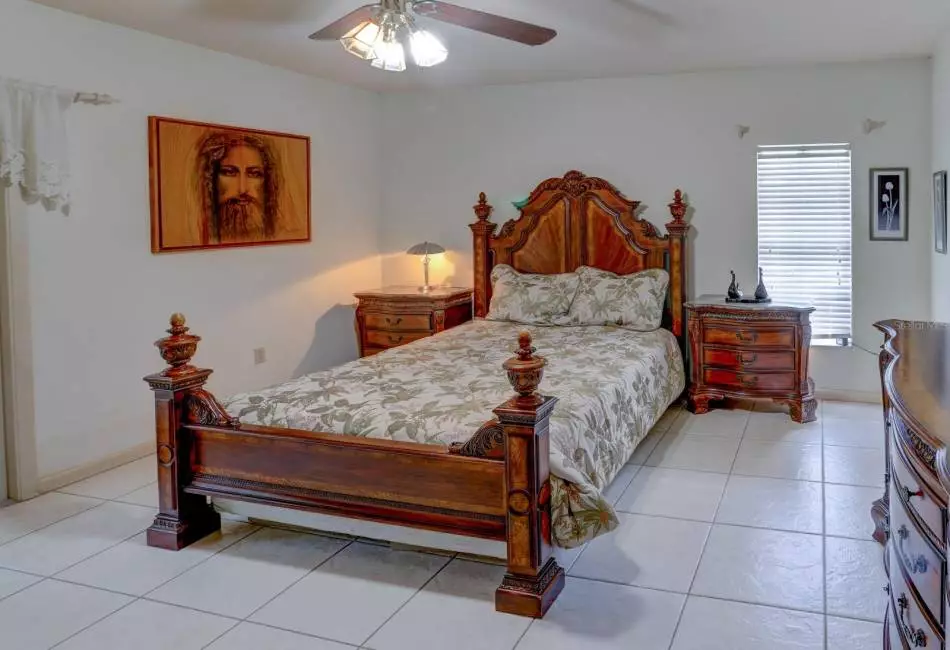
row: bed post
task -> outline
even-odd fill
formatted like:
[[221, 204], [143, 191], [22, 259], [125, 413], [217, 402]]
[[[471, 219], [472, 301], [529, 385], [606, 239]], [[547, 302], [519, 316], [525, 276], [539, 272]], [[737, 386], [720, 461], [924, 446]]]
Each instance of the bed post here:
[[496, 591], [496, 607], [498, 611], [525, 616], [542, 617], [565, 585], [564, 571], [554, 559], [551, 538], [551, 490], [549, 480], [549, 417], [558, 399], [539, 395], [536, 389], [542, 377], [545, 359], [535, 356], [529, 332], [521, 332], [517, 355], [504, 363], [508, 378], [518, 394], [494, 410], [503, 429], [506, 449], [506, 469], [505, 488], [507, 497], [507, 571], [501, 585]]
[[489, 240], [498, 226], [488, 220], [494, 208], [487, 203], [486, 193], [480, 192], [478, 203], [473, 207], [478, 221], [470, 226], [473, 233], [474, 275], [474, 317], [483, 318], [488, 313], [491, 266]]
[[188, 418], [186, 408], [198, 411], [221, 408], [202, 387], [213, 371], [193, 367], [189, 363], [196, 351], [200, 337], [189, 334], [182, 314], [173, 314], [170, 320], [169, 336], [154, 342], [169, 365], [163, 372], [145, 377], [155, 396], [156, 450], [158, 469], [159, 511], [147, 533], [147, 542], [149, 546], [178, 550], [220, 528], [220, 517], [203, 495], [186, 494], [183, 490], [189, 479], [190, 437], [182, 425]]
[[673, 201], [669, 206], [673, 220], [666, 224], [666, 229], [669, 234], [670, 244], [669, 252], [670, 270], [670, 290], [672, 317], [672, 330], [685, 352], [685, 305], [688, 288], [686, 284], [687, 278], [687, 252], [686, 243], [687, 235], [690, 225], [684, 221], [688, 205], [683, 200], [682, 190], [676, 189]]

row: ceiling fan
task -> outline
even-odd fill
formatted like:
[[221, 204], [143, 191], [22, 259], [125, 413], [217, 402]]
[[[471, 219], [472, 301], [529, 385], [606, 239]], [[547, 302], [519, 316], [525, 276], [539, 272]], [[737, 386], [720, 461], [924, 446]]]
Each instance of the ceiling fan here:
[[449, 52], [439, 39], [429, 31], [416, 27], [416, 16], [452, 24], [498, 37], [532, 46], [542, 45], [557, 36], [557, 31], [521, 21], [462, 7], [439, 0], [380, 0], [380, 2], [363, 6], [311, 35], [312, 40], [339, 40], [347, 52], [370, 62], [373, 67], [388, 71], [404, 71], [406, 67], [405, 42], [409, 47], [414, 63], [420, 67], [430, 67], [445, 61]]

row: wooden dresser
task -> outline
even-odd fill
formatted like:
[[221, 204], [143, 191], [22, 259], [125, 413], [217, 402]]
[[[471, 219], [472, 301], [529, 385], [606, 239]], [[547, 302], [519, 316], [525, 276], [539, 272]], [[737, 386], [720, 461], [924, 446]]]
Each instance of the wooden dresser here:
[[792, 419], [798, 422], [815, 421], [816, 402], [812, 382], [808, 374], [809, 350], [811, 335], [810, 314], [815, 308], [805, 305], [728, 303], [721, 296], [703, 296], [687, 304], [691, 378], [688, 406], [695, 413], [708, 413], [710, 401], [728, 398], [769, 398], [788, 405]]
[[424, 293], [417, 287], [392, 286], [376, 290], [357, 293], [356, 327], [360, 356], [367, 356], [420, 339], [472, 320], [472, 290], [465, 288], [451, 288], [435, 287]]
[[887, 649], [922, 648], [938, 650], [943, 648], [947, 613], [947, 504], [950, 491], [950, 467], [946, 446], [950, 439], [950, 330], [946, 324], [889, 320], [874, 324], [886, 337], [880, 357], [882, 380], [887, 458], [885, 495], [872, 506], [871, 516], [875, 523], [874, 537], [885, 546], [884, 560], [889, 583], [885, 588], [891, 596], [885, 622], [883, 647]]

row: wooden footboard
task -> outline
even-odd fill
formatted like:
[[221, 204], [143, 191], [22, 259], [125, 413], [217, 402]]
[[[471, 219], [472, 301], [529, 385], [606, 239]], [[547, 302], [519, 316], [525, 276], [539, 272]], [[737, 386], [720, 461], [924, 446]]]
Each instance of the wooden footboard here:
[[159, 512], [147, 533], [149, 546], [178, 550], [220, 528], [220, 518], [207, 499], [214, 496], [508, 542], [508, 571], [496, 594], [497, 610], [540, 618], [563, 587], [565, 574], [552, 557], [549, 470], [548, 419], [557, 399], [536, 394], [545, 361], [534, 355], [529, 335], [521, 334], [517, 355], [504, 364], [517, 395], [494, 411], [496, 417], [479, 430], [469, 442], [452, 448], [281, 428], [243, 425], [228, 415], [204, 385], [212, 371], [189, 365], [201, 338], [190, 334], [182, 315], [172, 315], [169, 336], [155, 343], [170, 366], [162, 373], [145, 377], [155, 394], [157, 459], [159, 480]]

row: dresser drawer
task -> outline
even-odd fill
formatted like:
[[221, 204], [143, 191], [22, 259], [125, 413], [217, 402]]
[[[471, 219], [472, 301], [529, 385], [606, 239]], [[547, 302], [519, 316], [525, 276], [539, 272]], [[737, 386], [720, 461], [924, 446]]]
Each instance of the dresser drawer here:
[[945, 564], [942, 554], [934, 550], [921, 531], [908, 515], [903, 504], [892, 484], [890, 498], [890, 522], [892, 555], [891, 562], [891, 576], [897, 575], [897, 567], [894, 562], [899, 561], [909, 579], [914, 585], [932, 617], [936, 621], [941, 621], [943, 609], [941, 599]]
[[713, 326], [707, 324], [704, 331], [703, 339], [704, 343], [711, 344], [735, 346], [746, 348], [751, 347], [772, 347], [793, 349], [795, 345], [795, 327], [773, 327], [756, 329], [718, 325]]
[[388, 348], [401, 345], [430, 336], [430, 332], [396, 332], [368, 329], [365, 334], [366, 348], [379, 347]]
[[904, 574], [898, 565], [893, 545], [890, 549], [890, 589], [896, 626], [900, 629], [901, 635], [911, 648], [922, 647], [939, 649], [943, 647], [943, 636], [942, 631], [938, 631], [939, 627], [932, 624], [933, 620], [925, 614], [914, 588], [905, 579]]
[[756, 374], [716, 368], [703, 368], [703, 383], [713, 386], [743, 390], [769, 390], [792, 391], [796, 386], [795, 373], [770, 373]]
[[397, 314], [365, 313], [365, 325], [367, 329], [385, 330], [394, 331], [417, 331], [422, 330], [427, 331], [431, 329], [430, 314]]
[[924, 489], [906, 460], [902, 446], [892, 435], [890, 440], [891, 450], [891, 489], [900, 496], [924, 523], [934, 538], [942, 542], [946, 542], [943, 509], [943, 504], [935, 500], [933, 496], [928, 490]]
[[703, 365], [708, 366], [741, 370], [786, 370], [792, 373], [795, 369], [795, 353], [791, 351], [752, 351], [703, 347]]

